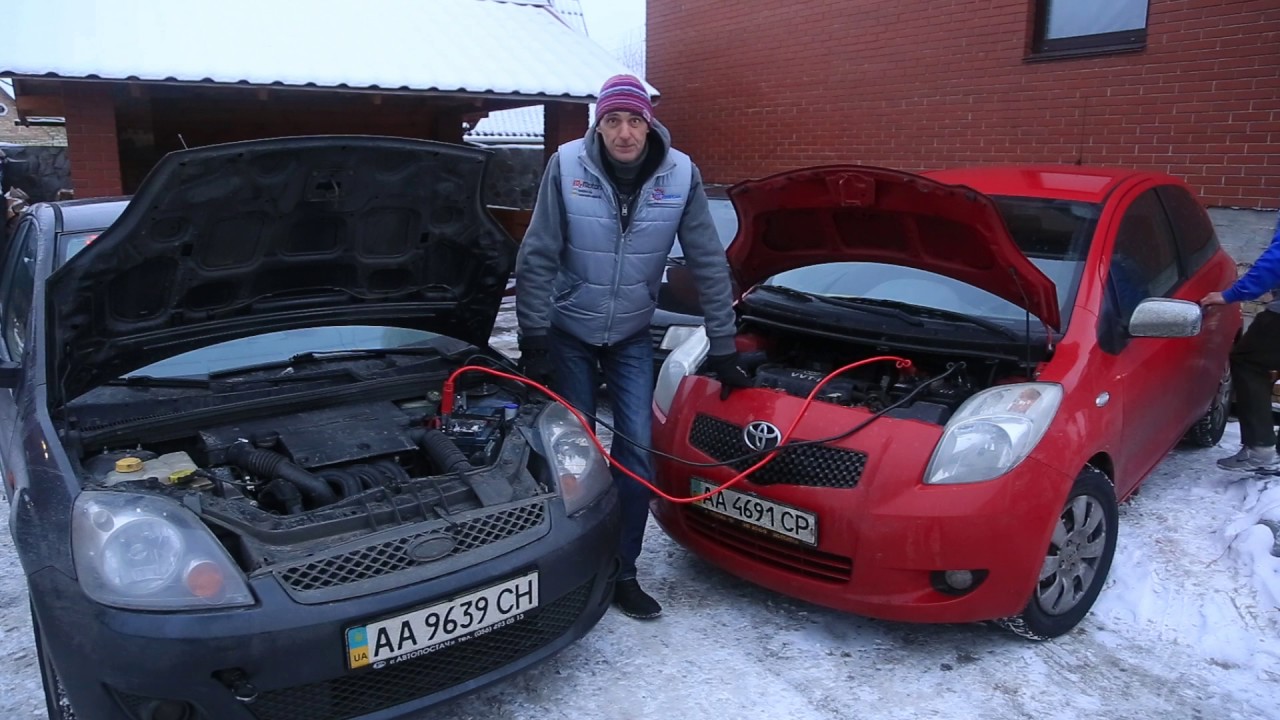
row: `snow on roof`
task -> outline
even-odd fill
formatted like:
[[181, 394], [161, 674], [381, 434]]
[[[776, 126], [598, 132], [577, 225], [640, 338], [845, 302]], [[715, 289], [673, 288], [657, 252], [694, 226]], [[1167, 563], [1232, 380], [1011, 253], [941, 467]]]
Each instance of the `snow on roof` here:
[[368, 0], [358, 5], [331, 0], [221, 0], [216, 3], [138, 3], [121, 0], [63, 0], [57, 3], [18, 2], [5, 9], [5, 25], [10, 28], [56, 28], [57, 42], [50, 42], [48, 33], [9, 32], [0, 46], [0, 75], [325, 87], [591, 99], [605, 79], [628, 69], [582, 33], [571, 28], [575, 2], [560, 2], [566, 20], [557, 16], [550, 0]]
[[539, 105], [492, 112], [477, 122], [475, 127], [464, 134], [464, 139], [472, 142], [495, 143], [541, 143], [544, 139], [544, 107]]

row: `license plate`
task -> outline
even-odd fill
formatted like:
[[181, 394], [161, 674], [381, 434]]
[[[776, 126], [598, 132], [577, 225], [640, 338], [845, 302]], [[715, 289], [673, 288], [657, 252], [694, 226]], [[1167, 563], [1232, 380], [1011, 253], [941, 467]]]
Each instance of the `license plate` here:
[[[699, 502], [702, 507], [719, 514], [810, 545], [816, 545], [817, 522], [815, 514], [786, 505], [730, 489], [722, 491]], [[703, 494], [718, 487], [698, 478], [690, 478], [691, 491], [694, 496]]]
[[521, 620], [527, 612], [539, 606], [537, 571], [454, 598], [397, 616], [346, 629], [346, 642], [349, 669], [368, 667], [381, 668], [449, 647]]

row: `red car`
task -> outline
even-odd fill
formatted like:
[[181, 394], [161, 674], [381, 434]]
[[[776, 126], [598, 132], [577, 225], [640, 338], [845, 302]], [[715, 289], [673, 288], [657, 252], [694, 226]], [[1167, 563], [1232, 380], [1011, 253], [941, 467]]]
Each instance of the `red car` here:
[[[1185, 183], [1161, 173], [1077, 167], [1025, 167], [955, 170], [918, 175], [863, 166], [831, 166], [791, 171], [731, 188], [740, 226], [727, 254], [740, 289], [738, 345], [755, 385], [726, 396], [715, 377], [698, 370], [708, 346], [699, 333], [675, 350], [659, 372], [654, 404], [656, 449], [701, 465], [658, 459], [658, 482], [671, 496], [691, 497], [724, 484], [783, 443], [773, 460], [723, 492], [691, 505], [658, 500], [655, 515], [668, 533], [693, 552], [735, 575], [791, 596], [865, 616], [909, 622], [994, 621], [1034, 640], [1062, 635], [1082, 621], [1106, 580], [1117, 538], [1117, 506], [1180, 440], [1206, 446], [1218, 443], [1226, 422], [1230, 388], [1227, 358], [1242, 321], [1235, 305], [1202, 311], [1194, 301], [1233, 282], [1236, 264], [1220, 247], [1209, 217]], [[833, 376], [842, 366], [885, 355], [910, 361], [875, 360]]]

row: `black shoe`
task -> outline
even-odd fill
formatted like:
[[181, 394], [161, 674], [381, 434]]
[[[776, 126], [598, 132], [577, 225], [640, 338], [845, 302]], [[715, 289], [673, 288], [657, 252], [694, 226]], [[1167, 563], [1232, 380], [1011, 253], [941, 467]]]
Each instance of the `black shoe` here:
[[616, 581], [613, 596], [613, 603], [625, 614], [636, 619], [651, 619], [659, 617], [662, 612], [661, 605], [651, 596], [642, 589], [635, 578], [629, 578]]

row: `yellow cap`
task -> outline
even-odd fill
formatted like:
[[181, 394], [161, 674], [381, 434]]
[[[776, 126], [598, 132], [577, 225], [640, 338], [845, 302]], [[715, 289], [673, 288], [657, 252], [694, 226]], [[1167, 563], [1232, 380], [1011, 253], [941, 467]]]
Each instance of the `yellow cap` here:
[[175, 471], [168, 476], [167, 481], [168, 484], [176, 484], [188, 481], [195, 470], [190, 469], [181, 469]]
[[141, 471], [143, 467], [143, 461], [136, 457], [129, 456], [117, 460], [115, 464], [115, 471], [122, 473], [132, 473]]

